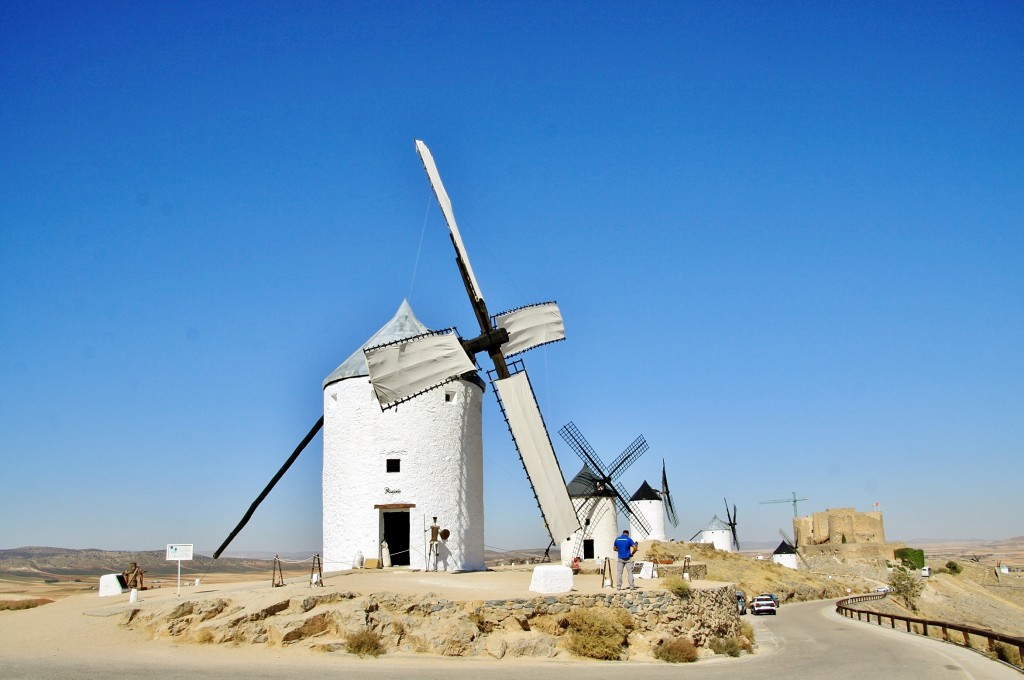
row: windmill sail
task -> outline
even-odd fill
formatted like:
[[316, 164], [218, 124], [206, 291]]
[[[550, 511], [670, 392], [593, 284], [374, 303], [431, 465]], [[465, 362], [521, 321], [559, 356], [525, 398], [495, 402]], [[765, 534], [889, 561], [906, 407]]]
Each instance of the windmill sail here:
[[615, 497], [617, 506], [622, 513], [636, 523], [645, 535], [649, 535], [652, 529], [640, 513], [635, 512], [628, 501], [629, 497], [622, 485], [614, 481], [649, 448], [645, 438], [641, 435], [617, 457], [611, 466], [606, 467], [602, 462], [593, 448], [572, 421], [559, 429], [559, 434], [579, 457], [597, 473], [596, 492], [609, 493]]
[[565, 335], [563, 319], [556, 303], [548, 302], [520, 308], [499, 314], [494, 317], [496, 327], [506, 329], [510, 339], [501, 345], [501, 352], [507, 358], [546, 344], [564, 339]]
[[426, 145], [421, 140], [415, 140], [416, 147], [449, 229], [450, 235], [459, 257], [466, 271], [471, 289], [470, 293], [473, 301], [483, 300], [482, 295], [469, 261], [454, 215], [450, 199], [444, 187], [432, 155]]
[[364, 350], [370, 380], [382, 409], [387, 409], [415, 396], [453, 380], [463, 374], [476, 371], [476, 367], [470, 359], [456, 336], [450, 331], [424, 334]]
[[668, 485], [664, 458], [663, 465], [661, 491], [662, 499], [664, 503], [666, 514], [673, 527], [678, 527], [678, 517], [672, 499]]
[[[564, 339], [564, 328], [558, 306], [552, 303], [520, 308], [499, 316], [493, 326], [456, 222], [451, 203], [429, 149], [422, 141], [416, 140], [415, 145], [444, 217], [456, 252], [456, 260], [482, 334], [476, 338], [460, 341], [465, 358], [483, 350], [491, 357], [496, 375], [495, 391], [552, 540], [568, 537], [581, 527], [568, 493], [535, 397], [525, 372], [510, 373], [505, 354], [517, 354], [539, 345]], [[383, 407], [437, 386], [457, 375], [465, 373], [454, 360], [456, 353], [451, 345], [429, 351], [413, 363], [424, 376], [409, 380], [396, 376], [395, 384], [385, 386]], [[406, 351], [411, 341], [401, 341], [394, 344], [399, 357]], [[386, 361], [398, 361], [387, 356]], [[371, 371], [371, 383], [376, 379]]]
[[738, 523], [737, 520], [736, 507], [734, 503], [731, 515], [730, 513], [727, 500], [723, 499], [726, 507], [727, 523], [731, 533], [733, 550], [738, 551], [740, 550], [736, 528]]
[[526, 372], [522, 371], [507, 378], [495, 380], [494, 384], [513, 439], [533, 488], [540, 508], [553, 539], [565, 540], [581, 527], [568, 493], [556, 458]]

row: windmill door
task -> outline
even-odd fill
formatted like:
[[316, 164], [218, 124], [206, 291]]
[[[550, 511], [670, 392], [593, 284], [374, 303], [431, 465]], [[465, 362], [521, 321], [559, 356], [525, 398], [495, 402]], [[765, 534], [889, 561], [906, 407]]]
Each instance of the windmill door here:
[[410, 546], [410, 513], [406, 510], [382, 511], [382, 539], [387, 542], [390, 552], [392, 566], [410, 566], [409, 550]]

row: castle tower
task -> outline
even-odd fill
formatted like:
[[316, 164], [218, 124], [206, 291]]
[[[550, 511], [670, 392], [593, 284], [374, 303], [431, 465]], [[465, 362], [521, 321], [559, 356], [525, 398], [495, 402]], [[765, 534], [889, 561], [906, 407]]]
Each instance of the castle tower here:
[[352, 568], [357, 552], [367, 559], [381, 557], [382, 540], [387, 542], [392, 565], [419, 569], [434, 568], [432, 555], [428, 563], [433, 517], [442, 531], [437, 547], [437, 569], [452, 571], [484, 570], [483, 470], [482, 465], [482, 404], [484, 385], [476, 376], [451, 382], [382, 413], [370, 382], [362, 349], [428, 332], [404, 300], [394, 317], [324, 380], [323, 481], [323, 559], [325, 572]]
[[650, 533], [645, 532], [631, 516], [630, 521], [630, 530], [633, 540], [651, 540], [662, 541], [666, 540], [665, 531], [665, 522], [664, 503], [660, 493], [651, 487], [646, 479], [630, 499], [630, 507], [633, 513], [642, 517], [650, 529]]

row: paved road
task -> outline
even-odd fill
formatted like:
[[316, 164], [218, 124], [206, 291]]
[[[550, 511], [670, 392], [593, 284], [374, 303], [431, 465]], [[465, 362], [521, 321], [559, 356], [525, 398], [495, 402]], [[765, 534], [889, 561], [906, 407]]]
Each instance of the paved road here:
[[327, 675], [348, 674], [367, 679], [421, 678], [438, 680], [465, 677], [565, 680], [570, 675], [576, 678], [621, 678], [625, 675], [655, 680], [680, 677], [714, 680], [745, 678], [795, 678], [917, 680], [924, 678], [991, 680], [1022, 680], [1018, 672], [974, 653], [943, 643], [839, 617], [831, 604], [818, 602], [783, 606], [778, 617], [746, 617], [754, 625], [760, 653], [737, 659], [717, 658], [686, 665], [602, 662], [453, 659], [430, 657], [360, 659], [339, 655], [311, 655], [289, 649], [258, 656], [215, 647], [142, 645], [130, 662], [89, 662], [59, 657], [25, 660], [0, 645], [0, 677], [5, 679], [42, 678], [57, 680], [88, 678], [130, 679], [145, 678], [209, 678], [217, 680], [294, 678], [322, 680]]

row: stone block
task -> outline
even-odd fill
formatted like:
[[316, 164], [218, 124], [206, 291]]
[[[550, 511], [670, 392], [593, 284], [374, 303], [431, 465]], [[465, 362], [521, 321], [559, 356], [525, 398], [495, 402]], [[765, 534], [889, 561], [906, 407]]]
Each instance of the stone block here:
[[571, 568], [561, 565], [540, 565], [534, 568], [531, 580], [530, 591], [545, 594], [564, 593], [572, 591], [573, 581], [573, 576]]
[[100, 597], [119, 595], [129, 592], [123, 576], [115, 573], [116, 574], [105, 574], [100, 577], [98, 593]]

